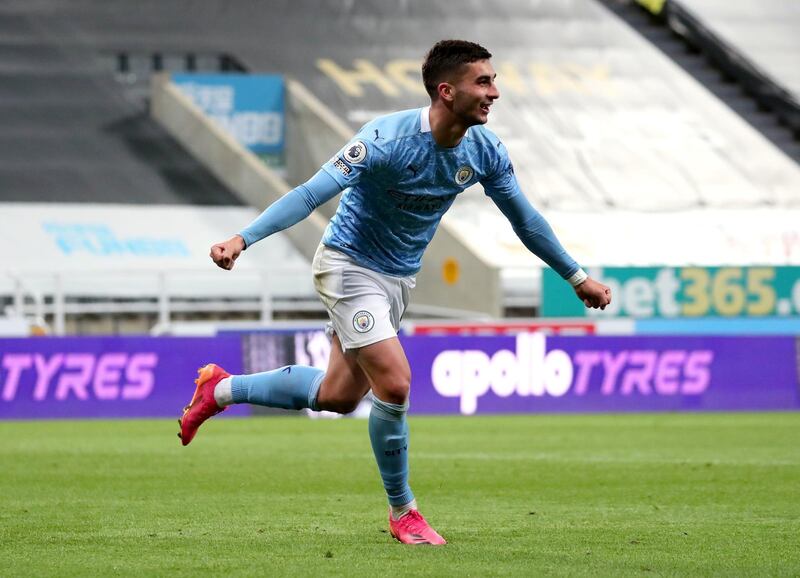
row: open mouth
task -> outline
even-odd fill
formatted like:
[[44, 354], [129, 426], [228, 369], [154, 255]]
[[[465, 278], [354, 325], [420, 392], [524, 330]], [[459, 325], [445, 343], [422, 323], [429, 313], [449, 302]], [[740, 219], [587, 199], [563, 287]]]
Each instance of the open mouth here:
[[481, 111], [486, 114], [488, 114], [490, 110], [491, 103], [487, 104], [481, 104], [480, 107]]

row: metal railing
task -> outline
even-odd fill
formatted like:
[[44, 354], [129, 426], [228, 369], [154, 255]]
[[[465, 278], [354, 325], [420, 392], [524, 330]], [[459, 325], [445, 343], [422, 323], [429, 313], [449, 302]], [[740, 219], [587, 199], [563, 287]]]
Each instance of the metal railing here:
[[[281, 270], [249, 270], [224, 280], [217, 275], [197, 270], [106, 270], [88, 271], [40, 271], [8, 272], [4, 281], [0, 283], [0, 297], [10, 302], [5, 311], [6, 317], [34, 319], [38, 325], [48, 318], [52, 319], [51, 334], [64, 336], [67, 316], [94, 315], [125, 315], [136, 314], [157, 315], [154, 330], [168, 328], [174, 313], [198, 314], [221, 313], [253, 313], [262, 324], [269, 324], [277, 311], [285, 314], [314, 312], [324, 319], [325, 312], [308, 280], [308, 270], [287, 269]], [[309, 286], [302, 290], [303, 281]]]
[[[175, 314], [197, 317], [197, 325], [209, 325], [209, 319], [220, 326], [228, 323], [212, 314], [251, 314], [253, 321], [233, 323], [273, 327], [276, 313], [283, 319], [301, 318], [306, 322], [327, 321], [327, 314], [310, 282], [308, 269], [285, 268], [265, 270], [250, 269], [231, 273], [194, 269], [159, 269], [150, 271], [123, 269], [48, 271], [15, 271], [0, 275], [0, 303], [7, 302], [4, 313], [7, 318], [26, 319], [49, 334], [60, 336], [66, 334], [67, 318], [71, 316], [103, 315], [120, 316], [140, 315], [155, 316], [155, 322], [150, 329], [150, 334], [159, 335], [169, 333], [178, 325], [184, 330], [195, 321], [173, 320]], [[416, 303], [412, 303], [407, 310], [407, 317], [470, 320], [484, 320], [490, 318], [485, 313]]]

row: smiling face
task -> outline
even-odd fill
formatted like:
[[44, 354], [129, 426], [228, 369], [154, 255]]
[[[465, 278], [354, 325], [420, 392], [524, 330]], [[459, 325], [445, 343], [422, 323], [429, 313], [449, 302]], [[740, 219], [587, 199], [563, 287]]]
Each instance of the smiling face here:
[[495, 80], [496, 74], [490, 61], [486, 59], [464, 64], [461, 68], [457, 77], [453, 79], [452, 83], [441, 83], [440, 88], [440, 96], [450, 103], [453, 114], [466, 126], [486, 124], [492, 103], [500, 96]]

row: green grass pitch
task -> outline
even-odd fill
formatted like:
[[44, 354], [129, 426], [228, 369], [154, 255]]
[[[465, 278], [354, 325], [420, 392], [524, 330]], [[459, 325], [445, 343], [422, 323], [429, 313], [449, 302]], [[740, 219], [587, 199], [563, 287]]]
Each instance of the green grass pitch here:
[[508, 575], [597, 576], [800, 576], [800, 413], [763, 414], [652, 414], [638, 415], [411, 418], [411, 481], [424, 515], [451, 543], [444, 547], [407, 547], [394, 542], [387, 532], [385, 503], [364, 420], [310, 420], [291, 417], [211, 420], [188, 448], [180, 447], [175, 420], [0, 422], [0, 576], [251, 576], [262, 575], [475, 576]]

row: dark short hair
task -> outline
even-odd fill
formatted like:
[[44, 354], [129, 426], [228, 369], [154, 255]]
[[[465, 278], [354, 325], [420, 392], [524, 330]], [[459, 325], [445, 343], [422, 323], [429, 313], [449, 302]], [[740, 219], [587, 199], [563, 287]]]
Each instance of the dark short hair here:
[[443, 40], [436, 43], [428, 52], [422, 66], [422, 76], [425, 89], [432, 98], [436, 98], [438, 94], [437, 89], [439, 83], [446, 80], [451, 75], [459, 72], [460, 68], [467, 64], [481, 60], [490, 59], [492, 55], [482, 46], [476, 43], [462, 40]]

